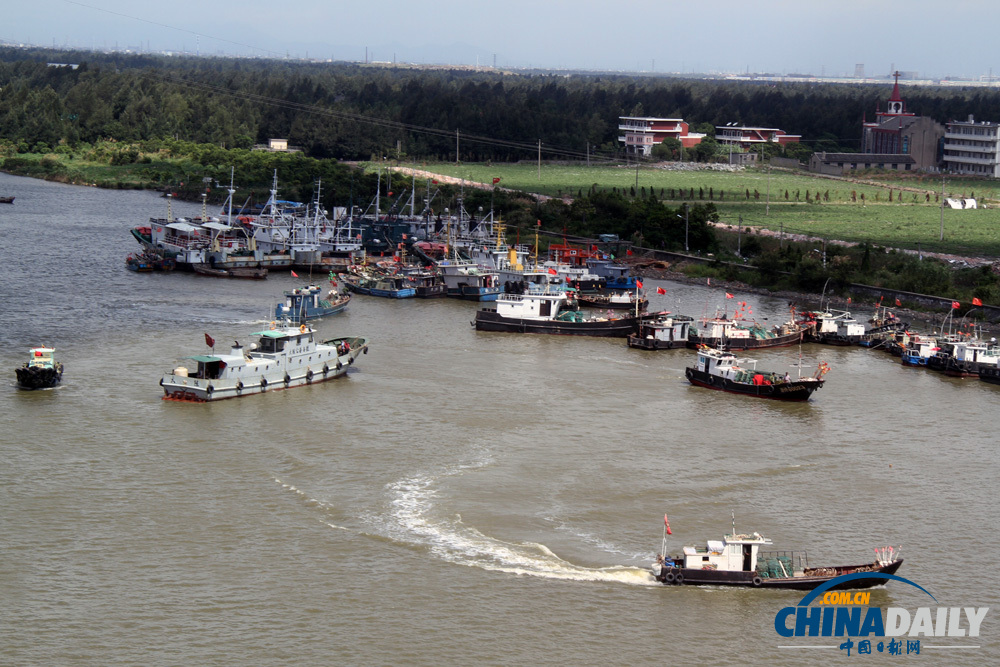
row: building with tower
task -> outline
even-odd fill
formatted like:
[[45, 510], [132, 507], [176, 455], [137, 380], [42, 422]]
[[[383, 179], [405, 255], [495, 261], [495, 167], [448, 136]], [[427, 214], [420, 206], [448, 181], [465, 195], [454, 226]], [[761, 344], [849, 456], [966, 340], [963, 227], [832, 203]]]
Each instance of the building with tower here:
[[907, 155], [913, 158], [913, 168], [918, 169], [936, 168], [941, 160], [941, 145], [946, 129], [931, 117], [919, 116], [908, 110], [900, 94], [898, 82], [901, 73], [896, 72], [893, 90], [884, 111], [877, 107], [874, 121], [864, 120], [862, 126], [861, 153], [885, 155]]

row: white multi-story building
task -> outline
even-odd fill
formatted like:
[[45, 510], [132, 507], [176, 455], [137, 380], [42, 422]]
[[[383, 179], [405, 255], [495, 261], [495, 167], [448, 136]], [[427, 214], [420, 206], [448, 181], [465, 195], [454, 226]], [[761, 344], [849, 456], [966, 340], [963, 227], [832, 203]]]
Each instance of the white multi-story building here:
[[943, 166], [946, 171], [959, 174], [967, 174], [994, 177], [1000, 177], [1000, 124], [989, 122], [976, 122], [971, 114], [966, 121], [952, 121], [947, 123], [943, 147]]

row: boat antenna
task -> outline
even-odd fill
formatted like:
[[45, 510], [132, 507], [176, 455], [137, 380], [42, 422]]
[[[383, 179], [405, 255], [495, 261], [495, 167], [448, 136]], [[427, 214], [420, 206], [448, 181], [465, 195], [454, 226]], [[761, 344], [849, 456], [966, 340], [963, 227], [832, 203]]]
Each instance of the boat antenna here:
[[736, 535], [735, 520], [735, 509], [731, 510], [732, 516], [732, 534], [735, 538]]

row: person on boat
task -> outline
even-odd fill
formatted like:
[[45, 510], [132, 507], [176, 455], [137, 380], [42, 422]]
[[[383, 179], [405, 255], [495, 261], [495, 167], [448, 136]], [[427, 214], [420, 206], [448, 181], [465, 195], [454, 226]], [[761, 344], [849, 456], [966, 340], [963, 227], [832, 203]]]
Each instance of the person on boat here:
[[784, 376], [784, 382], [786, 383], [790, 383], [791, 381], [791, 379], [789, 374], [786, 370], [786, 372]]

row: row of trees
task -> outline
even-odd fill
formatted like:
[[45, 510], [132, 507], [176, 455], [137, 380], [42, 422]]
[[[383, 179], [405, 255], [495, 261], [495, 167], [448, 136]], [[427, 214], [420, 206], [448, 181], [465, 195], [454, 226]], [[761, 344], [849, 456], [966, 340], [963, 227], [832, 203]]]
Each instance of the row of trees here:
[[[613, 155], [619, 148], [616, 134], [619, 115], [684, 117], [697, 130], [712, 134], [715, 126], [732, 122], [781, 128], [804, 136], [804, 144], [793, 151], [858, 149], [861, 119], [889, 96], [887, 87], [706, 81], [653, 77], [528, 73], [512, 76], [487, 72], [423, 70], [282, 61], [166, 57], [0, 48], [0, 138], [13, 141], [24, 152], [105, 138], [127, 141], [171, 138], [245, 149], [274, 137], [286, 138], [316, 158], [365, 159], [377, 154], [454, 160], [457, 142], [460, 159], [470, 161], [534, 159], [540, 140], [545, 157], [578, 156], [596, 152]], [[972, 115], [989, 118], [1000, 98], [996, 91], [919, 88], [906, 91], [908, 109], [943, 120]], [[711, 139], [684, 155], [688, 159], [711, 160], [720, 152]], [[79, 64], [77, 68], [49, 66], [52, 61]], [[675, 145], [662, 151], [679, 152]]]

